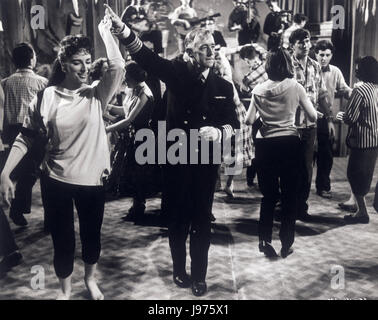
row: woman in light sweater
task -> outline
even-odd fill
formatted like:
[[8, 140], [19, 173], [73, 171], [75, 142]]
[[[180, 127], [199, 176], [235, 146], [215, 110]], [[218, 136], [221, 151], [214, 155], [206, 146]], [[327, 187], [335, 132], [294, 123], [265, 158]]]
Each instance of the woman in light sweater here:
[[294, 241], [296, 204], [297, 176], [299, 161], [299, 139], [297, 130], [294, 124], [296, 111], [298, 106], [304, 109], [310, 120], [315, 121], [317, 117], [316, 111], [306, 94], [305, 89], [293, 79], [293, 68], [291, 58], [287, 51], [281, 49], [277, 49], [268, 53], [266, 68], [269, 79], [263, 83], [256, 86], [252, 92], [251, 104], [246, 117], [247, 124], [251, 124], [255, 121], [258, 110], [263, 124], [256, 136], [256, 161], [259, 187], [263, 195], [260, 211], [259, 230], [259, 249], [268, 257], [277, 257], [276, 252], [271, 243], [272, 239], [273, 215], [280, 188], [282, 196], [282, 216], [280, 234], [280, 238], [282, 246], [281, 255], [283, 259], [293, 252], [291, 248]]
[[[42, 164], [41, 189], [54, 247], [54, 269], [61, 285], [61, 292], [57, 299], [69, 299], [71, 292], [71, 279], [74, 262], [75, 242], [73, 202], [77, 210], [79, 219], [82, 248], [82, 257], [85, 264], [85, 283], [92, 299], [99, 300], [105, 298], [97, 286], [95, 272], [101, 249], [101, 227], [103, 218], [105, 197], [102, 179], [110, 171], [110, 159], [105, 128], [102, 116], [107, 104], [121, 83], [124, 75], [124, 61], [117, 45], [111, 33], [111, 22], [106, 16], [99, 26], [99, 30], [107, 51], [109, 67], [99, 83], [94, 88], [87, 85], [89, 71], [91, 66], [91, 45], [89, 39], [81, 35], [65, 37], [61, 42], [56, 64], [48, 86], [45, 90], [39, 105], [36, 97], [31, 104], [23, 126], [28, 129], [36, 131], [41, 127], [36, 120], [38, 108], [49, 138], [46, 154]], [[14, 197], [14, 186], [9, 176], [14, 168], [32, 146], [33, 140], [21, 133], [15, 141], [1, 176], [1, 189], [7, 203]]]

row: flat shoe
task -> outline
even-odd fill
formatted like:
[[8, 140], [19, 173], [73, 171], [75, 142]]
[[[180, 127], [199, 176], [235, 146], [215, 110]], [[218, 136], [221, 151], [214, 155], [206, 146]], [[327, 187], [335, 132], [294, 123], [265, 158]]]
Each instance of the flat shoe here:
[[338, 203], [339, 208], [345, 211], [351, 212], [353, 213], [357, 211], [357, 206], [355, 205], [350, 205], [342, 203]]
[[189, 288], [191, 285], [192, 284], [191, 279], [188, 274], [184, 273], [186, 274], [180, 275], [175, 275], [173, 276], [173, 280], [176, 285], [181, 288]]
[[234, 198], [233, 190], [229, 187], [226, 186], [224, 189], [225, 192], [229, 197]]
[[28, 224], [28, 223], [23, 214], [10, 214], [9, 216], [11, 220], [12, 220], [15, 225], [20, 226], [27, 226]]
[[259, 243], [259, 251], [264, 253], [265, 256], [269, 258], [271, 258], [278, 257], [278, 256], [273, 246], [269, 243], [265, 241], [263, 243]]
[[294, 250], [291, 248], [282, 248], [281, 251], [281, 256], [282, 258], [286, 258], [288, 256], [293, 253]]
[[207, 291], [207, 285], [205, 281], [193, 281], [192, 286], [192, 292], [194, 296], [200, 296], [204, 295]]
[[347, 224], [368, 224], [369, 222], [369, 216], [359, 216], [348, 215], [344, 216], [344, 219]]

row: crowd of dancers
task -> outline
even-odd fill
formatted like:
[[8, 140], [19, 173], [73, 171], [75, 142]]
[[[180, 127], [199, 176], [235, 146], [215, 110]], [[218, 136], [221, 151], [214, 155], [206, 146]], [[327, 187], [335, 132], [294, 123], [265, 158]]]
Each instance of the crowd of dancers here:
[[[278, 211], [280, 223], [281, 257], [285, 258], [293, 252], [296, 220], [311, 221], [308, 202], [311, 186], [315, 143], [317, 139], [317, 166], [316, 193], [324, 199], [332, 198], [330, 176], [333, 159], [334, 121], [342, 121], [348, 125], [347, 145], [350, 149], [347, 174], [352, 196], [339, 206], [353, 213], [344, 217], [346, 223], [370, 223], [364, 196], [370, 191], [378, 150], [378, 61], [370, 56], [356, 60], [356, 76], [360, 81], [352, 89], [347, 84], [340, 69], [330, 63], [335, 49], [329, 40], [318, 41], [314, 47], [315, 60], [311, 56], [310, 32], [304, 28], [307, 18], [302, 14], [294, 15], [292, 25], [274, 1], [270, 2], [272, 12], [263, 26], [269, 37], [267, 50], [258, 42], [260, 27], [241, 0], [235, 0], [235, 10], [230, 14], [229, 30], [238, 31], [239, 47], [229, 48], [221, 35], [215, 33], [213, 17], [206, 19], [201, 26], [192, 29], [187, 19], [184, 23], [182, 13], [191, 19], [197, 17], [190, 1], [182, 0], [182, 5], [170, 16], [173, 24], [182, 24], [190, 29], [185, 36], [178, 35], [179, 56], [171, 60], [163, 58], [158, 32], [152, 36], [139, 31], [127, 12], [119, 17], [106, 5], [105, 15], [98, 28], [108, 56], [92, 62], [90, 39], [82, 35], [71, 35], [62, 39], [57, 57], [51, 69], [42, 68], [40, 72], [50, 72], [48, 79], [34, 72], [37, 58], [33, 48], [25, 42], [14, 47], [12, 56], [17, 72], [2, 80], [0, 98], [3, 114], [2, 143], [11, 147], [2, 155], [1, 190], [4, 201], [10, 208], [9, 217], [16, 225], [24, 226], [28, 223], [23, 214], [30, 213], [32, 188], [39, 177], [44, 214], [44, 228], [52, 237], [54, 249], [54, 269], [61, 286], [60, 299], [70, 299], [75, 247], [74, 206], [78, 213], [83, 260], [85, 264], [85, 283], [92, 298], [96, 300], [105, 299], [96, 282], [95, 273], [101, 250], [101, 229], [106, 199], [111, 194], [133, 196], [133, 205], [124, 219], [135, 221], [143, 217], [147, 197], [157, 191], [162, 191], [162, 211], [167, 224], [173, 267], [173, 282], [181, 288], [191, 288], [194, 296], [203, 296], [207, 290], [206, 278], [210, 243], [213, 199], [220, 173], [220, 165], [214, 161], [216, 147], [228, 141], [235, 147], [230, 150], [221, 149], [226, 168], [233, 168], [238, 164], [247, 170], [247, 185], [254, 186], [255, 173], [262, 196], [259, 224], [259, 250], [269, 258], [279, 256], [272, 244], [273, 219]], [[198, 134], [197, 162], [193, 162], [187, 145], [187, 157], [176, 162], [161, 163], [157, 154], [153, 152], [153, 162], [141, 163], [136, 155], [143, 142], [136, 138], [141, 130], [150, 129], [158, 135], [162, 120], [166, 131], [189, 137], [194, 129]], [[2, 276], [23, 259], [2, 209], [0, 215], [0, 240], [1, 270]], [[239, 85], [233, 81], [232, 55], [238, 55], [250, 68]], [[345, 111], [333, 115], [332, 108], [336, 94], [349, 99]], [[239, 173], [229, 170], [225, 190], [229, 197], [233, 197], [233, 177]], [[186, 242], [190, 236], [190, 276], [186, 269]], [[179, 153], [181, 145], [175, 150], [176, 140], [164, 137], [169, 150]], [[205, 144], [210, 145], [208, 162], [202, 162]], [[127, 53], [126, 63], [115, 37]], [[237, 132], [241, 133], [241, 139], [235, 139]], [[225, 160], [234, 157], [232, 164]]]

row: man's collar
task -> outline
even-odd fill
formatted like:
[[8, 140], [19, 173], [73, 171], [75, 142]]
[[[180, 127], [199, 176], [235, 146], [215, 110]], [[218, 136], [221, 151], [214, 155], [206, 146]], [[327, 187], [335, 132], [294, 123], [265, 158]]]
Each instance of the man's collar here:
[[196, 72], [196, 69], [194, 65], [193, 64], [192, 59], [189, 59], [189, 61], [187, 61], [188, 66], [191, 71], [191, 73], [195, 76], [197, 75], [198, 78], [202, 78], [202, 77], [206, 80], [208, 77], [210, 70], [210, 68], [208, 68], [204, 71], [200, 73], [198, 73], [198, 69]]
[[34, 73], [34, 71], [30, 68], [19, 68], [21, 69], [17, 69], [16, 72], [19, 73], [26, 72], [30, 73]]
[[325, 67], [323, 67], [321, 68], [322, 72], [330, 72], [331, 70], [329, 64]]
[[206, 70], [202, 72], [202, 76], [206, 79], [204, 80], [207, 80], [210, 70], [209, 68], [207, 69]]

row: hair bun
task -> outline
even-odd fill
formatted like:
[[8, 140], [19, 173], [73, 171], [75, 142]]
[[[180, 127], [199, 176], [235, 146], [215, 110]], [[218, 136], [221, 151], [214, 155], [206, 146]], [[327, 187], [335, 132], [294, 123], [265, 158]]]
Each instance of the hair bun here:
[[281, 35], [277, 33], [273, 32], [270, 36], [268, 40], [267, 47], [269, 52], [270, 51], [276, 51], [280, 49], [281, 47]]

